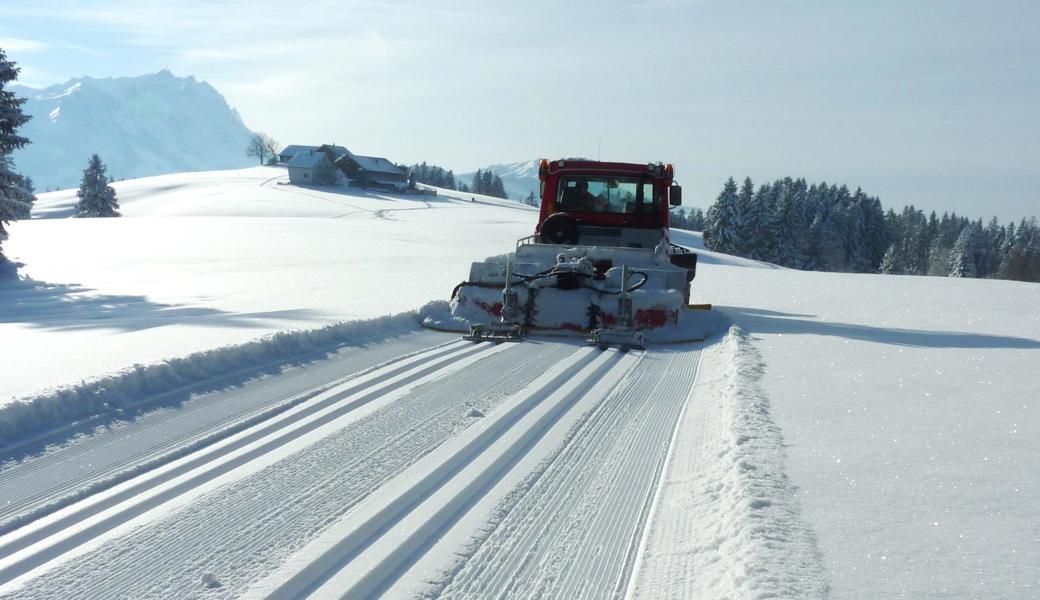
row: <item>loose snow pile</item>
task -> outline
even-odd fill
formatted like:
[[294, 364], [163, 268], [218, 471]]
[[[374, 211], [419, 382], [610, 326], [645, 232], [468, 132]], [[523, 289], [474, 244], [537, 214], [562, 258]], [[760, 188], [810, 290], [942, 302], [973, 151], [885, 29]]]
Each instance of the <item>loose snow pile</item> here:
[[1035, 401], [1040, 382], [1040, 285], [1005, 281], [903, 276], [835, 274], [779, 269], [752, 269], [719, 264], [700, 269], [696, 289], [749, 335], [764, 364], [761, 385], [769, 400], [770, 419], [782, 430], [788, 453], [786, 472], [796, 489], [804, 515], [818, 539], [830, 585], [831, 598], [954, 597], [1029, 598], [1040, 590], [1040, 529], [1040, 473], [1035, 464], [1040, 452], [1040, 412]]
[[827, 596], [826, 578], [812, 531], [801, 517], [796, 491], [785, 473], [784, 437], [771, 418], [768, 398], [761, 384], [765, 366], [747, 334], [735, 325], [722, 340], [706, 348], [692, 399], [685, 408], [678, 425], [659, 494], [630, 589], [642, 598], [815, 598]]

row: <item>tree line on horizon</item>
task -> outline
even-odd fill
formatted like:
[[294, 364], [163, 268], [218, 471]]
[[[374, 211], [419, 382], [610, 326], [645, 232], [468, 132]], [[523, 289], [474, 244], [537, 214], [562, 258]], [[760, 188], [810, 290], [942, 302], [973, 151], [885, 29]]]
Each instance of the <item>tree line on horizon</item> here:
[[469, 185], [457, 180], [452, 170], [424, 162], [409, 166], [409, 185], [413, 188], [417, 182], [441, 188], [455, 190], [467, 193], [473, 193], [506, 199], [508, 198], [501, 178], [490, 170], [478, 170], [474, 175]]
[[669, 217], [669, 223], [670, 227], [695, 231], [704, 231], [705, 225], [705, 214], [703, 210], [699, 208], [693, 207], [688, 210], [682, 208], [678, 208], [670, 212]]
[[416, 183], [422, 183], [446, 189], [454, 189], [464, 192], [478, 193], [497, 198], [508, 199], [510, 195], [505, 193], [505, 188], [500, 177], [489, 169], [485, 172], [478, 168], [469, 184], [458, 180], [450, 168], [446, 168], [423, 161], [408, 168], [408, 185], [414, 188]]
[[850, 191], [846, 185], [808, 184], [805, 179], [784, 178], [757, 186], [747, 177], [739, 188], [732, 177], [726, 181], [718, 197], [703, 216], [704, 243], [708, 249], [803, 270], [1009, 279], [1040, 282], [1040, 231], [1035, 216], [1002, 226], [995, 217], [986, 224], [950, 213], [926, 215], [911, 204], [898, 213], [892, 209], [884, 210], [879, 199], [860, 190]]

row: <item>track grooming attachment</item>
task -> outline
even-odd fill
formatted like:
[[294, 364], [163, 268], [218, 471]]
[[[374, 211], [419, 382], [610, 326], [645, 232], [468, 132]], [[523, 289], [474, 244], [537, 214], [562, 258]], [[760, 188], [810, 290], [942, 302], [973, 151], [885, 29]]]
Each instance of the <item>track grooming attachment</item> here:
[[485, 324], [477, 324], [471, 325], [469, 335], [464, 335], [463, 339], [476, 342], [489, 341], [497, 343], [523, 341], [526, 336], [525, 331], [519, 322], [520, 312], [517, 291], [512, 287], [513, 271], [513, 263], [510, 259], [506, 264], [505, 286], [502, 293], [502, 308], [498, 321]]
[[628, 282], [629, 272], [627, 266], [622, 265], [621, 270], [621, 292], [619, 296], [617, 318], [615, 326], [607, 328], [598, 328], [593, 330], [588, 339], [589, 343], [596, 345], [602, 350], [606, 350], [611, 346], [615, 346], [624, 351], [632, 349], [646, 350], [645, 338], [642, 333], [634, 328], [632, 301], [628, 293]]

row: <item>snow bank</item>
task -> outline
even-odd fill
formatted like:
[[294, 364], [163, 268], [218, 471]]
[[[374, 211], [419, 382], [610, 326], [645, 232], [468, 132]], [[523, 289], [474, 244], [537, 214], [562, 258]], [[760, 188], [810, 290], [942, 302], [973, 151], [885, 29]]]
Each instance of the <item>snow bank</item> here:
[[677, 427], [670, 459], [640, 555], [630, 596], [645, 598], [822, 598], [829, 590], [814, 534], [802, 518], [794, 487], [784, 473], [785, 452], [782, 434], [769, 415], [769, 400], [760, 384], [765, 365], [746, 333], [734, 325], [720, 342], [705, 349], [696, 385]]
[[338, 323], [315, 329], [274, 333], [244, 344], [226, 346], [146, 365], [137, 364], [123, 371], [73, 385], [48, 391], [0, 406], [0, 449], [21, 445], [64, 429], [102, 418], [118, 418], [160, 395], [213, 378], [238, 372], [260, 371], [263, 367], [310, 354], [330, 352], [348, 343], [385, 338], [415, 330], [419, 325], [418, 311], [409, 311], [376, 319]]

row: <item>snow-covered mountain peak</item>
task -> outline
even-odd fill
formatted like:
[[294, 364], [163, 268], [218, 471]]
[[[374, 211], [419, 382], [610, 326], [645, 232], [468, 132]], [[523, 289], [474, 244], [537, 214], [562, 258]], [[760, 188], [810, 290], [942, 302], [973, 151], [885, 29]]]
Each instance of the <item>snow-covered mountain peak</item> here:
[[[533, 192], [537, 196], [539, 192], [538, 167], [541, 159], [530, 159], [532, 160], [502, 164], [493, 164], [480, 170], [485, 171], [489, 170], [501, 178], [505, 189], [510, 199], [521, 201]], [[457, 180], [467, 184], [472, 180], [474, 172], [459, 174]]]
[[[42, 93], [35, 98], [39, 100], [56, 100], [70, 95], [79, 90], [82, 85], [82, 81], [76, 81], [76, 82], [61, 91], [61, 92], [49, 95]], [[47, 88], [48, 91], [53, 88]]]
[[78, 184], [82, 168], [92, 154], [97, 153], [109, 167], [109, 174], [120, 179], [177, 172], [246, 167], [252, 162], [244, 153], [251, 133], [220, 93], [209, 84], [191, 76], [179, 77], [166, 69], [160, 72], [133, 77], [97, 78], [85, 76], [41, 89], [13, 86], [14, 93], [27, 99], [23, 110], [33, 118], [19, 131], [33, 142], [14, 154], [16, 165], [24, 173], [32, 177], [39, 191], [49, 188], [69, 188]]

